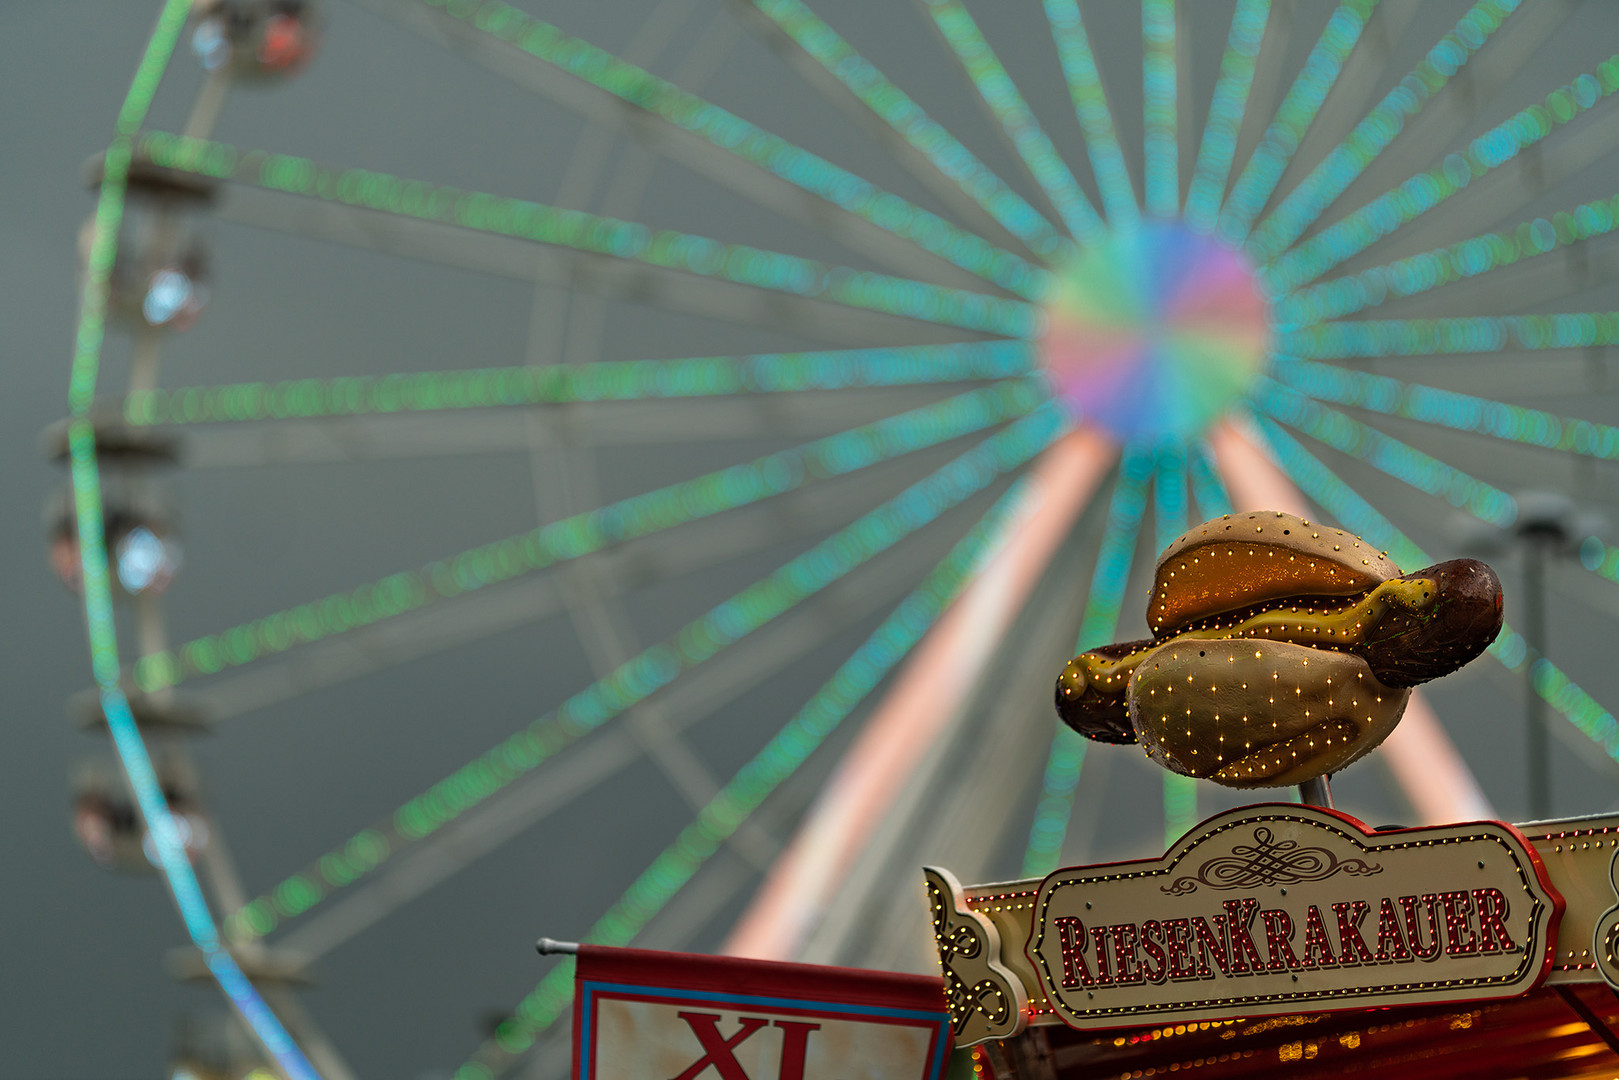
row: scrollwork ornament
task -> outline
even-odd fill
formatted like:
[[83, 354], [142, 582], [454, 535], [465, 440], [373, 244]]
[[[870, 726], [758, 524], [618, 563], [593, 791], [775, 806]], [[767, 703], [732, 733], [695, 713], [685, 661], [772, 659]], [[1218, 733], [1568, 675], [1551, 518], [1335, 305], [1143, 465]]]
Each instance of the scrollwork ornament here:
[[1254, 830], [1254, 844], [1235, 844], [1230, 855], [1217, 856], [1204, 862], [1194, 874], [1182, 875], [1160, 890], [1171, 895], [1183, 895], [1195, 891], [1200, 884], [1216, 890], [1247, 889], [1280, 885], [1284, 886], [1323, 880], [1340, 873], [1355, 876], [1365, 876], [1380, 873], [1383, 867], [1358, 858], [1340, 859], [1326, 847], [1303, 847], [1295, 840], [1276, 840], [1270, 827], [1260, 826]]
[[960, 883], [947, 869], [924, 867], [925, 882], [955, 1046], [962, 1047], [1019, 1033], [1026, 1024], [1027, 996], [1019, 978], [1000, 962], [1001, 948], [998, 930], [988, 919], [968, 909]]

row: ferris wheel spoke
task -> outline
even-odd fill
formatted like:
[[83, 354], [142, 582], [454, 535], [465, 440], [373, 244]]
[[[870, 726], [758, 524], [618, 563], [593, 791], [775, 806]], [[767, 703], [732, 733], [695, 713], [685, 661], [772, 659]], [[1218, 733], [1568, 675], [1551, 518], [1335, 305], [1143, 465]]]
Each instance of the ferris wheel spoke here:
[[1619, 427], [1579, 419], [1463, 393], [1310, 361], [1284, 360], [1272, 366], [1272, 376], [1292, 389], [1315, 399], [1561, 452], [1607, 460], [1619, 460]]
[[[1049, 403], [987, 439], [725, 601], [666, 640], [647, 649], [472, 762], [400, 808], [392, 818], [392, 828], [407, 840], [427, 837], [582, 738], [822, 590], [1026, 462], [1060, 434], [1064, 420], [1060, 407]], [[379, 858], [357, 869], [352, 862], [322, 868], [320, 877], [298, 875], [277, 887], [276, 895], [251, 902], [233, 921], [238, 933], [263, 934], [283, 916], [299, 915], [380, 863]], [[381, 847], [384, 857], [393, 844], [384, 835]]]
[[[1521, 155], [1607, 100], [1619, 86], [1619, 57], [1615, 57], [1549, 95], [1542, 103], [1523, 110], [1471, 141], [1465, 152], [1448, 156], [1442, 165], [1417, 174], [1288, 251], [1260, 271], [1263, 278], [1277, 294], [1294, 291], [1385, 238], [1504, 165], [1522, 160]], [[1574, 131], [1581, 134], [1588, 124]]]
[[1324, 324], [1281, 334], [1277, 351], [1308, 359], [1361, 359], [1386, 356], [1425, 356], [1483, 354], [1510, 349], [1531, 351], [1606, 346], [1619, 343], [1619, 311], [1538, 315], [1470, 316], [1456, 318], [1356, 321]]
[[314, 378], [138, 391], [125, 395], [119, 410], [126, 424], [142, 426], [322, 418], [555, 404], [577, 404], [907, 386], [1003, 378], [1031, 373], [1036, 365], [1033, 347], [1024, 341], [995, 341], [925, 346], [888, 347], [653, 360], [613, 361]]
[[1423, 492], [1446, 501], [1499, 528], [1508, 528], [1517, 517], [1517, 501], [1511, 494], [1345, 415], [1261, 375], [1249, 397], [1252, 404], [1270, 417], [1284, 423]]
[[[415, 841], [398, 834], [386, 819], [371, 830], [389, 841], [389, 854], [338, 900], [281, 938], [280, 947], [314, 959], [332, 950], [392, 912], [642, 759], [646, 750], [629, 731], [616, 727], [606, 729], [512, 782], [507, 788], [441, 829]], [[660, 693], [669, 726], [677, 732], [687, 730], [747, 691], [776, 676], [831, 638], [895, 600], [906, 579], [879, 563], [873, 563], [739, 643], [709, 665], [696, 669]], [[361, 833], [305, 867], [301, 876], [320, 875], [322, 865], [366, 845]]]
[[1036, 323], [1038, 310], [1025, 302], [842, 267], [830, 267], [809, 259], [740, 245], [728, 245], [702, 237], [522, 200], [433, 185], [367, 170], [331, 168], [299, 157], [254, 151], [244, 153], [231, 146], [154, 132], [143, 137], [141, 146], [159, 165], [330, 203], [359, 206], [417, 220], [446, 222], [479, 233], [520, 238], [545, 246], [598, 255], [630, 263], [672, 269], [707, 278], [738, 283], [784, 295], [818, 298], [841, 305], [1011, 337], [1029, 337]]
[[367, 5], [429, 39], [446, 37], [453, 52], [603, 124], [621, 126], [625, 107], [662, 123], [630, 123], [624, 129], [664, 155], [768, 208], [824, 232], [907, 275], [953, 274], [958, 270], [1029, 298], [1037, 297], [1040, 272], [1025, 261], [842, 168], [644, 70], [505, 4], [482, 4], [475, 8], [428, 4], [415, 0], [362, 0]]
[[[1158, 447], [1153, 486], [1154, 503], [1155, 551], [1164, 551], [1187, 528], [1188, 494], [1188, 465], [1186, 447], [1177, 441]], [[1198, 819], [1197, 783], [1194, 778], [1166, 771], [1163, 777], [1164, 832], [1166, 849], [1194, 826]]]
[[[208, 684], [206, 694], [210, 716], [221, 720], [262, 709], [272, 704], [559, 615], [568, 610], [568, 599], [555, 575], [546, 574], [462, 596], [342, 633]], [[687, 575], [771, 546], [824, 532], [818, 523], [853, 506], [871, 506], [893, 487], [889, 479], [880, 475], [864, 474], [789, 494], [771, 503], [745, 507], [686, 527], [646, 537], [612, 550], [583, 556], [580, 562], [599, 563], [608, 585], [604, 594], [610, 598], [645, 586]]]
[[1191, 230], [1205, 234], [1213, 232], [1230, 173], [1257, 69], [1257, 61], [1270, 19], [1272, 0], [1239, 0], [1232, 22], [1188, 190], [1184, 210], [1184, 219]]
[[1224, 482], [1214, 465], [1211, 448], [1205, 439], [1191, 445], [1188, 456], [1188, 464], [1193, 490], [1200, 515], [1204, 520], [1233, 513], [1233, 504]]
[[[1398, 563], [1417, 566], [1429, 564], [1432, 559], [1342, 480], [1265, 416], [1254, 416], [1254, 422], [1278, 461], [1315, 501], [1364, 538], [1387, 550]], [[1519, 673], [1532, 668], [1532, 690], [1607, 753], [1609, 757], [1619, 762], [1619, 721], [1547, 658], [1529, 656], [1523, 637], [1504, 623], [1501, 634], [1487, 651], [1510, 672]]]
[[223, 220], [385, 254], [487, 273], [550, 287], [571, 289], [740, 324], [780, 328], [812, 339], [852, 346], [886, 341], [897, 344], [940, 341], [940, 334], [929, 326], [808, 297], [762, 291], [743, 284], [567, 248], [539, 246], [525, 239], [469, 231], [452, 224], [411, 219], [381, 211], [340, 204], [316, 202], [284, 193], [237, 187], [225, 190], [214, 215]]
[[[1154, 476], [1156, 462], [1152, 451], [1138, 443], [1127, 445], [1122, 451], [1116, 484], [1112, 494], [1077, 637], [1076, 652], [1107, 642], [1113, 637], [1122, 603], [1122, 594], [1145, 514], [1148, 488]], [[1056, 867], [1072, 817], [1073, 802], [1085, 758], [1086, 740], [1059, 722], [1052, 741], [1042, 779], [1042, 789], [1031, 826], [1022, 865], [1024, 876], [1043, 876]]]
[[1218, 233], [1229, 242], [1240, 243], [1247, 237], [1255, 218], [1263, 210], [1360, 38], [1377, 0], [1344, 0], [1335, 11], [1283, 99], [1274, 118], [1231, 189], [1230, 194], [1218, 217]]
[[1141, 210], [1122, 151], [1092, 50], [1076, 0], [1044, 0], [1044, 7], [1099, 190], [1106, 219], [1111, 229], [1128, 230], [1139, 221]]
[[[1006, 493], [950, 553], [748, 764], [736, 773], [723, 790], [581, 939], [596, 944], [621, 945], [628, 944], [690, 879], [741, 821], [746, 820], [880, 684], [889, 671], [908, 654], [963, 586], [1017, 504], [1020, 487]], [[515, 1010], [515, 1021], [503, 1040], [485, 1042], [472, 1059], [488, 1065], [505, 1065], [532, 1045], [536, 1035], [551, 1026], [565, 1012], [572, 995], [572, 966], [565, 962], [549, 973]]]
[[1144, 190], [1146, 211], [1153, 216], [1166, 219], [1176, 216], [1180, 209], [1178, 137], [1177, 128], [1176, 0], [1143, 0], [1142, 13], [1144, 47], [1143, 68], [1144, 128]]
[[374, 622], [603, 548], [792, 490], [814, 478], [841, 475], [1021, 416], [1038, 406], [1039, 395], [1013, 386], [970, 392], [932, 406], [639, 495], [440, 560], [418, 570], [403, 572], [189, 642], [182, 648], [141, 658], [133, 668], [134, 681], [144, 692], [154, 692], [194, 676], [213, 673]]
[[772, 45], [791, 45], [783, 54], [814, 88], [871, 128], [894, 157], [964, 218], [976, 219], [1022, 243], [1029, 252], [1049, 261], [1062, 253], [1069, 243], [1044, 216], [994, 174], [946, 129], [925, 112], [799, 0], [737, 0], [751, 26], [762, 27]]
[[[1484, 233], [1450, 245], [1307, 287], [1280, 301], [1276, 307], [1278, 322], [1301, 326], [1349, 315], [1371, 307], [1420, 295], [1437, 288], [1471, 282], [1493, 272], [1517, 266], [1517, 272], [1507, 275], [1509, 295], [1525, 297], [1520, 303], [1532, 303], [1533, 294], [1524, 287], [1528, 277], [1553, 278], [1560, 293], [1567, 294], [1619, 274], [1619, 261], [1613, 254], [1614, 243], [1595, 246], [1588, 242], [1613, 232], [1619, 195], [1582, 204], [1570, 210], [1524, 221], [1509, 229]], [[1536, 258], [1554, 251], [1567, 251], [1576, 245], [1580, 247], [1561, 265]]]
[[1465, 64], [1488, 42], [1513, 11], [1510, 0], [1479, 0], [1462, 20], [1432, 48], [1422, 62], [1355, 127], [1350, 136], [1329, 152], [1254, 230], [1243, 243], [1257, 261], [1272, 260], [1292, 244], [1376, 160], [1422, 110], [1446, 89]]
[[930, 16], [984, 103], [995, 117], [1027, 169], [1060, 216], [1070, 235], [1082, 244], [1094, 243], [1104, 233], [1106, 227], [1018, 89], [960, 0], [925, 0]]

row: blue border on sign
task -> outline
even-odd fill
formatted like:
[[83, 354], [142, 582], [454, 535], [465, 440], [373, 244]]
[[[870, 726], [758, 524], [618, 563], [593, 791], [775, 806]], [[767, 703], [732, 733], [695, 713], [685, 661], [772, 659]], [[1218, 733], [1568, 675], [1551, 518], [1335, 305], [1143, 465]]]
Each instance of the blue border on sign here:
[[737, 1006], [800, 1010], [841, 1015], [892, 1018], [930, 1021], [935, 1028], [933, 1061], [922, 1080], [941, 1080], [948, 1041], [948, 1015], [933, 1011], [858, 1005], [820, 1000], [780, 998], [751, 995], [580, 980], [580, 994], [575, 1007], [581, 1009], [579, 1035], [581, 1044], [575, 1051], [580, 1070], [575, 1080], [590, 1080], [593, 1063], [591, 1031], [594, 1017], [594, 997], [599, 993], [728, 1004]]

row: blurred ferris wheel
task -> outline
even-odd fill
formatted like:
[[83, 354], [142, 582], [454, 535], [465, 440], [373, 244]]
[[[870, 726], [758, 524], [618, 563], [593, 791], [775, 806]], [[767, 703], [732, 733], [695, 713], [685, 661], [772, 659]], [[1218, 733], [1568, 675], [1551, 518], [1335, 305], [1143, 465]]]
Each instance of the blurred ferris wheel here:
[[[665, 0], [615, 54], [496, 0], [359, 3], [487, 75], [581, 115], [545, 203], [447, 181], [215, 139], [231, 87], [303, 74], [327, 16], [299, 0], [168, 2], [92, 179], [99, 202], [82, 238], [85, 271], [67, 420], [48, 441], [71, 464], [72, 496], [47, 514], [53, 566], [85, 599], [96, 690], [84, 710], [111, 732], [120, 771], [86, 771], [76, 797], [79, 838], [104, 865], [162, 871], [196, 948], [180, 964], [220, 983], [273, 1067], [291, 1076], [350, 1072], [288, 989], [319, 958], [534, 825], [647, 764], [681, 810], [652, 817], [652, 861], [611, 849], [591, 871], [613, 893], [577, 935], [600, 943], [719, 944], [716, 913], [740, 914], [723, 947], [746, 954], [881, 967], [928, 963], [913, 884], [919, 853], [979, 879], [1044, 874], [1090, 842], [1098, 770], [1120, 769], [1108, 811], [1175, 837], [1222, 797], [1094, 752], [1053, 722], [1049, 684], [1065, 659], [1138, 617], [1133, 576], [1192, 522], [1238, 509], [1283, 508], [1357, 532], [1410, 570], [1436, 560], [1462, 516], [1521, 545], [1534, 600], [1486, 661], [1605, 770], [1619, 751], [1607, 671], [1570, 671], [1546, 654], [1541, 578], [1606, 620], [1619, 602], [1619, 555], [1585, 511], [1613, 501], [1619, 427], [1609, 426], [1615, 197], [1601, 167], [1619, 140], [1619, 56], [1572, 64], [1578, 4], [1486, 0], [1445, 10], [1394, 2], [1089, 5], [1053, 0], [1016, 12], [927, 0], [913, 20], [909, 86], [798, 0], [755, 0], [714, 14]], [[284, 702], [342, 723], [335, 689], [542, 622], [573, 642], [578, 663], [547, 678], [543, 710], [443, 779], [394, 791], [395, 808], [279, 877], [240, 874], [223, 842], [286, 811], [209, 812], [187, 735]], [[287, 235], [312, 267], [342, 247], [523, 286], [523, 332], [455, 363], [337, 355], [194, 385], [158, 377], [208, 323], [210, 221]], [[233, 555], [193, 545], [183, 574], [172, 473], [336, 475], [339, 463], [401, 463], [459, 485], [456, 468], [501, 458], [537, 525], [409, 563], [361, 543], [374, 571], [331, 591], [278, 585], [269, 611], [230, 607], [249, 584], [187, 596], [186, 578]], [[1427, 706], [1418, 703], [1382, 756], [1413, 814], [1432, 820], [1491, 815], [1490, 804]], [[841, 118], [796, 142], [700, 95], [751, 35], [770, 47], [797, 111]], [[560, 965], [509, 1010], [456, 1076], [502, 1075], [564, 1029], [572, 975]], [[684, 169], [678, 198], [708, 204], [709, 234], [637, 223], [662, 161]], [[619, 320], [648, 323], [650, 340], [781, 341], [777, 350], [609, 358]], [[333, 498], [361, 524], [386, 484], [367, 480]], [[190, 99], [172, 133], [151, 122], [176, 81]], [[272, 520], [298, 514], [274, 487], [242, 504]], [[172, 641], [187, 607], [228, 621]], [[128, 354], [103, 361], [103, 330], [118, 325]], [[922, 106], [975, 97], [982, 117]], [[263, 320], [296, 342], [297, 310]], [[332, 20], [324, 49], [357, 27]]]

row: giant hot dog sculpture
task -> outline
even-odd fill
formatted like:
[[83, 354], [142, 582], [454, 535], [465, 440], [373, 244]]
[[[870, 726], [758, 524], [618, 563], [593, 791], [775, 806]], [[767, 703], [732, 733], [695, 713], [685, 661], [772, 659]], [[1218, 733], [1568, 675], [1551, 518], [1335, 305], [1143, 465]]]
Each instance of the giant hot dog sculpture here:
[[1288, 786], [1336, 771], [1376, 747], [1399, 721], [1413, 686], [1453, 671], [1478, 656], [1494, 639], [1503, 623], [1500, 583], [1487, 564], [1462, 558], [1403, 575], [1389, 558], [1350, 534], [1275, 511], [1218, 517], [1193, 529], [1167, 548], [1158, 561], [1148, 615], [1153, 638], [1094, 648], [1070, 660], [1056, 683], [1056, 706], [1062, 719], [1081, 734], [1106, 743], [1141, 742], [1149, 756], [1173, 771], [1236, 787]]

